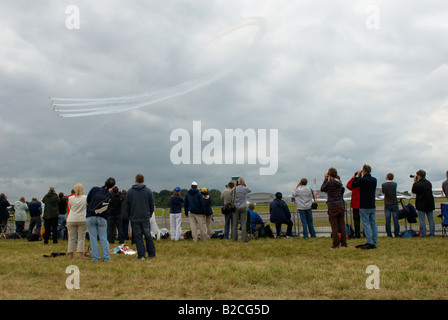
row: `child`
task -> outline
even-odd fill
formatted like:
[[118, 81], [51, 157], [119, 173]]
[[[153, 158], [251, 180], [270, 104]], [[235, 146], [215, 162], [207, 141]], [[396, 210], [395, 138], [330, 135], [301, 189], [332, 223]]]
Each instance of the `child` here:
[[170, 226], [171, 240], [178, 241], [182, 233], [181, 225], [182, 223], [182, 219], [181, 215], [182, 211], [182, 207], [184, 200], [180, 194], [181, 190], [180, 187], [176, 187], [173, 192], [173, 195], [170, 196]]

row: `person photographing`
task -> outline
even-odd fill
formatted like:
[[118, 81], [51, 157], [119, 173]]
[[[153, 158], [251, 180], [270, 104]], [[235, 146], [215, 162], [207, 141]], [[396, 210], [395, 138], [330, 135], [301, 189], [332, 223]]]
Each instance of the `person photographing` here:
[[429, 237], [435, 237], [435, 225], [433, 216], [433, 212], [435, 208], [434, 198], [432, 190], [432, 186], [431, 182], [426, 179], [426, 172], [422, 170], [417, 171], [415, 176], [412, 176], [414, 180], [414, 183], [411, 190], [412, 193], [416, 194], [416, 207], [419, 219], [419, 225], [421, 237], [426, 237], [426, 226], [425, 215], [428, 219], [430, 231]]

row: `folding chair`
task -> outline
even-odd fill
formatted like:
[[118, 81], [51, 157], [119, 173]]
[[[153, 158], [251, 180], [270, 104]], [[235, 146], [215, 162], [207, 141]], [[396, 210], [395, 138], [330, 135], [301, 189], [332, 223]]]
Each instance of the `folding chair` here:
[[[10, 224], [12, 222], [8, 221], [6, 225], [7, 226], [0, 225], [0, 238], [6, 239], [6, 235], [14, 232]], [[7, 219], [9, 220], [11, 219]]]
[[441, 219], [442, 231], [442, 237], [444, 237], [448, 235], [448, 204], [441, 204], [441, 213], [438, 217], [442, 218]]

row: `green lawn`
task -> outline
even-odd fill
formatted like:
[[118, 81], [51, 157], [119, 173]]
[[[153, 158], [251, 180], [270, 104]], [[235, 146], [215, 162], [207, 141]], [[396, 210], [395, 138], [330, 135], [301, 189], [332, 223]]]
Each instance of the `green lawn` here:
[[[354, 249], [355, 244], [361, 244], [364, 240], [349, 240], [349, 249], [330, 250], [331, 238], [318, 238], [305, 240], [300, 238], [266, 239], [251, 240], [247, 243], [215, 239], [205, 242], [160, 240], [156, 242], [157, 258], [140, 261], [134, 256], [115, 254], [110, 262], [81, 261], [77, 256], [72, 261], [66, 256], [44, 259], [43, 254], [66, 251], [66, 241], [45, 245], [41, 242], [29, 242], [25, 240], [0, 240], [0, 299], [112, 299], [116, 300], [137, 299], [167, 299], [171, 300], [188, 299], [243, 299], [247, 300], [270, 299], [280, 300], [297, 299], [406, 299], [448, 299], [448, 275], [445, 271], [448, 260], [448, 239], [437, 237], [433, 239], [414, 238], [410, 239], [380, 238], [377, 250]], [[66, 268], [73, 265], [80, 269], [80, 290], [69, 290], [66, 286], [67, 275]], [[366, 286], [366, 268], [371, 265], [378, 267], [379, 275], [379, 289], [368, 290]]]

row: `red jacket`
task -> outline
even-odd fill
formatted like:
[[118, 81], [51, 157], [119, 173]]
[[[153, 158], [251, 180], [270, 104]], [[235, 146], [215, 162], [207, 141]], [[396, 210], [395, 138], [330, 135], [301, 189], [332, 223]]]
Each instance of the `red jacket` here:
[[360, 205], [360, 187], [352, 188], [352, 183], [354, 179], [353, 177], [347, 184], [347, 188], [352, 191], [351, 202], [351, 208], [355, 209], [359, 209]]

